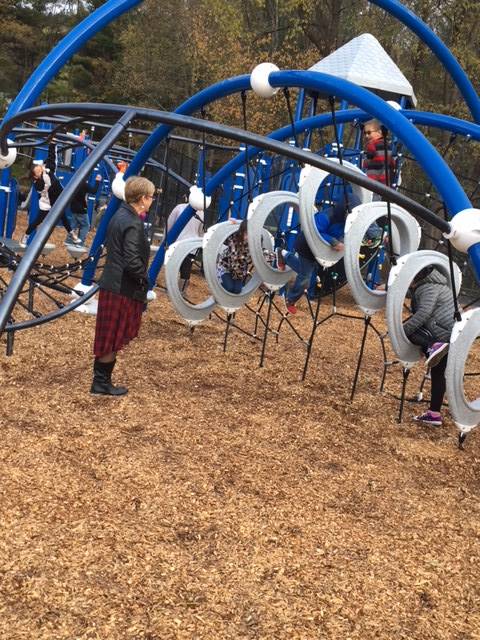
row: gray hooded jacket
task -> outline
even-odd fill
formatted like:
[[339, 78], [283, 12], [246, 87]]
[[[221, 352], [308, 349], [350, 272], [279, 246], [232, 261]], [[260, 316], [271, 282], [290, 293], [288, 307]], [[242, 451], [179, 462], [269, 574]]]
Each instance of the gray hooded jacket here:
[[413, 291], [412, 298], [412, 310], [413, 314], [403, 325], [407, 338], [421, 326], [428, 328], [436, 341], [449, 342], [451, 333], [454, 323], [454, 314], [455, 310], [452, 293], [446, 277], [435, 269], [422, 280]]

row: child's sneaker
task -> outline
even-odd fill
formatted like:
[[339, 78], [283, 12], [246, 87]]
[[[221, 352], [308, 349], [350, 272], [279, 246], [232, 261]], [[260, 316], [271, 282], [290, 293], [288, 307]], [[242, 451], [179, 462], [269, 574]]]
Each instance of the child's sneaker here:
[[71, 239], [73, 243], [73, 244], [78, 245], [82, 244], [82, 242], [76, 232], [72, 230], [70, 234]]
[[284, 257], [282, 253], [282, 250], [279, 246], [275, 251], [277, 265], [277, 269], [280, 271], [285, 271], [285, 262]]
[[287, 301], [286, 303], [287, 311], [291, 314], [293, 315], [297, 313], [297, 308], [295, 304], [294, 303], [290, 303]]
[[21, 248], [26, 248], [27, 246], [28, 239], [28, 235], [26, 234], [24, 234], [19, 244]]
[[428, 350], [427, 354], [426, 366], [430, 368], [434, 367], [444, 358], [448, 351], [449, 347], [449, 343], [435, 342]]
[[442, 416], [438, 413], [433, 412], [429, 410], [424, 413], [413, 418], [414, 421], [423, 423], [424, 424], [428, 424], [432, 426], [442, 426], [443, 421]]

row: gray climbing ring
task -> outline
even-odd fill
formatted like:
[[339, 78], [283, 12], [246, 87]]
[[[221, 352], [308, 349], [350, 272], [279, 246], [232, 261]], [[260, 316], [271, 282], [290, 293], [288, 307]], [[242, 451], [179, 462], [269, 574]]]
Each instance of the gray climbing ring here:
[[275, 191], [257, 196], [250, 205], [248, 212], [248, 238], [249, 248], [253, 263], [258, 274], [261, 279], [270, 289], [274, 290], [278, 289], [287, 283], [291, 276], [291, 269], [287, 266], [285, 271], [279, 271], [266, 262], [264, 254], [265, 244], [265, 230], [264, 226], [268, 217], [277, 206], [284, 205], [290, 205], [298, 209], [299, 200], [298, 195], [287, 191]]
[[[315, 201], [317, 192], [320, 186], [330, 174], [326, 171], [307, 165], [301, 171], [299, 182], [299, 208], [301, 227], [309, 246], [317, 261], [324, 267], [329, 267], [339, 261], [343, 256], [343, 251], [336, 251], [331, 248], [330, 244], [323, 239], [317, 230], [315, 223], [314, 215], [317, 210], [315, 206]], [[359, 198], [360, 202], [364, 203], [371, 202], [372, 198], [372, 192], [357, 185], [352, 184], [353, 193]], [[344, 160], [343, 165], [348, 168], [364, 175], [362, 171], [357, 166]], [[337, 158], [331, 158], [331, 161], [338, 162]]]
[[179, 271], [184, 259], [191, 253], [202, 247], [202, 238], [192, 238], [178, 241], [170, 245], [165, 255], [165, 276], [167, 291], [169, 297], [175, 309], [191, 327], [205, 320], [213, 310], [216, 304], [214, 298], [211, 296], [204, 301], [198, 304], [193, 304], [187, 301], [183, 296], [179, 287]]
[[226, 291], [219, 280], [217, 273], [217, 260], [222, 251], [224, 244], [228, 237], [237, 231], [241, 221], [232, 219], [230, 221], [218, 223], [209, 228], [205, 234], [203, 240], [203, 264], [206, 281], [215, 300], [222, 308], [231, 313], [237, 310], [247, 303], [250, 298], [260, 285], [262, 281], [256, 270], [252, 275], [250, 279], [242, 290], [240, 294], [234, 294]]
[[[422, 250], [402, 256], [390, 271], [388, 283], [388, 293], [386, 299], [386, 314], [388, 333], [394, 352], [406, 368], [411, 368], [421, 357], [421, 349], [409, 341], [403, 329], [403, 311], [404, 303], [409, 286], [416, 275], [425, 267], [434, 266], [447, 277], [450, 285], [450, 274], [448, 257], [438, 252], [431, 250]], [[461, 284], [461, 273], [459, 267], [454, 263], [454, 275], [457, 294], [460, 290]]]
[[480, 336], [480, 307], [466, 312], [462, 316], [462, 320], [454, 325], [451, 338], [446, 371], [446, 382], [449, 410], [458, 428], [465, 433], [480, 425], [480, 396], [470, 403], [465, 396], [464, 383], [465, 364], [473, 344]]
[[[365, 314], [370, 316], [385, 306], [386, 300], [386, 291], [370, 289], [365, 282], [359, 264], [359, 256], [362, 250], [362, 241], [368, 228], [380, 217], [387, 215], [387, 202], [373, 202], [355, 207], [351, 214], [347, 217], [345, 228], [345, 247], [344, 258], [345, 272], [355, 301]], [[413, 217], [398, 205], [391, 203], [392, 231], [393, 237], [391, 241], [396, 256], [400, 256], [413, 252], [418, 248], [421, 236], [421, 228]]]

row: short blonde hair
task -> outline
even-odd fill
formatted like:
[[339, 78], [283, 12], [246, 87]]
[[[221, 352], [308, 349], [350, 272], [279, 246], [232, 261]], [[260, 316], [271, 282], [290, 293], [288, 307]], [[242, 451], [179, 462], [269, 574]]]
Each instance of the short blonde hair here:
[[130, 176], [125, 183], [125, 199], [128, 204], [130, 204], [138, 202], [142, 196], [153, 196], [155, 191], [155, 187], [153, 183], [146, 178], [138, 176]]
[[370, 125], [375, 131], [381, 131], [382, 127], [382, 126], [381, 122], [377, 119], [374, 118], [369, 120], [364, 123], [364, 126]]

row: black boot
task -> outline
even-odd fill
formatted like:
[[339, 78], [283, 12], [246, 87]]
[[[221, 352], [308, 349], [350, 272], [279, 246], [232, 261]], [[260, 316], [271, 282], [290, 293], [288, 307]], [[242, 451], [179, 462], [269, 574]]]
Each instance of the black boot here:
[[115, 396], [125, 395], [128, 391], [127, 387], [113, 385], [111, 380], [112, 372], [116, 362], [116, 359], [112, 362], [102, 362], [95, 358], [94, 365], [94, 375], [90, 393]]

